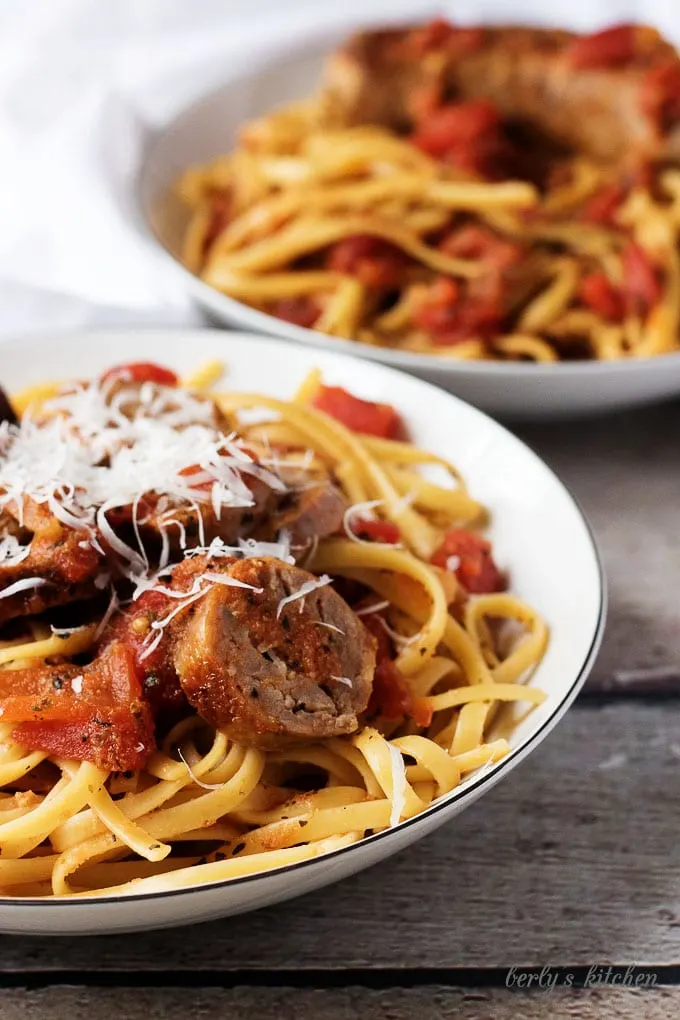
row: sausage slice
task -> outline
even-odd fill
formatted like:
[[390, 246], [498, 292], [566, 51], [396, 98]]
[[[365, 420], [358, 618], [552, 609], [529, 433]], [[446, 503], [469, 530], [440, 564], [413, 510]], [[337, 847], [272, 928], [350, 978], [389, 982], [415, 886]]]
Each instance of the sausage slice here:
[[297, 741], [316, 740], [354, 732], [369, 701], [375, 668], [375, 642], [358, 617], [330, 586], [318, 587], [305, 596], [281, 605], [282, 600], [318, 579], [311, 573], [269, 557], [241, 560], [229, 565], [224, 575], [263, 591], [217, 584], [177, 621], [174, 639], [174, 665], [187, 698], [203, 718], [242, 744], [275, 749]]
[[505, 119], [528, 123], [551, 140], [604, 161], [625, 160], [634, 156], [651, 158], [676, 157], [680, 151], [680, 119], [672, 102], [670, 123], [661, 124], [645, 108], [645, 97], [654, 81], [659, 85], [661, 103], [666, 90], [673, 100], [680, 78], [680, 63], [672, 46], [650, 29], [639, 28], [638, 51], [628, 60], [584, 66], [574, 60], [574, 46], [584, 39], [567, 31], [501, 26], [467, 31], [467, 37], [475, 43], [464, 48], [445, 38], [426, 53], [418, 53], [413, 45], [418, 28], [393, 29], [359, 33], [330, 57], [325, 73], [324, 100], [328, 114], [335, 122], [347, 124], [375, 123], [403, 131], [411, 130], [417, 117], [418, 98], [429, 93], [441, 101], [490, 100]]
[[347, 504], [342, 494], [332, 483], [325, 481], [301, 491], [287, 493], [281, 499], [276, 513], [268, 518], [256, 537], [267, 540], [274, 540], [281, 530], [285, 529], [290, 533], [292, 546], [302, 546], [317, 537], [323, 538], [340, 530]]

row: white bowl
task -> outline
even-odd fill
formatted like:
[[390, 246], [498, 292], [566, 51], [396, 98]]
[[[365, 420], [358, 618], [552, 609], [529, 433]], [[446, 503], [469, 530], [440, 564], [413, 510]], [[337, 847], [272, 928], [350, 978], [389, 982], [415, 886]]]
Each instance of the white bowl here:
[[[240, 124], [287, 102], [310, 94], [319, 83], [323, 56], [341, 39], [335, 34], [305, 45], [261, 67], [256, 60], [251, 69], [194, 104], [163, 129], [149, 148], [139, 174], [136, 199], [139, 210], [139, 227], [159, 252], [172, 261], [190, 295], [220, 323], [274, 335], [325, 350], [343, 352], [402, 369], [445, 388], [490, 413], [522, 418], [563, 417], [604, 412], [643, 404], [680, 394], [680, 352], [652, 358], [602, 362], [571, 362], [552, 364], [467, 362], [381, 348], [331, 337], [311, 329], [299, 327], [258, 311], [209, 287], [182, 265], [178, 255], [187, 213], [171, 193], [172, 185], [187, 167], [233, 149]], [[522, 11], [513, 9], [514, 20], [522, 20]], [[482, 9], [475, 16], [484, 21]], [[535, 13], [526, 18], [536, 21]]]
[[512, 750], [504, 760], [474, 776], [416, 817], [326, 856], [266, 873], [175, 892], [68, 900], [0, 899], [0, 932], [45, 934], [112, 932], [172, 926], [248, 911], [316, 889], [378, 862], [432, 831], [481, 796], [543, 740], [573, 700], [591, 668], [601, 638], [605, 612], [604, 580], [592, 534], [572, 496], [535, 454], [497, 423], [458, 399], [426, 383], [380, 365], [249, 334], [212, 331], [149, 331], [132, 330], [31, 337], [3, 349], [3, 384], [10, 392], [49, 379], [92, 376], [114, 363], [151, 359], [184, 373], [208, 359], [221, 358], [227, 363], [227, 387], [290, 397], [311, 366], [319, 366], [327, 382], [348, 387], [362, 397], [392, 402], [403, 414], [413, 440], [422, 447], [450, 457], [466, 476], [472, 493], [493, 511], [491, 534], [499, 562], [510, 569], [513, 589], [540, 611], [551, 628], [551, 643], [531, 682], [548, 693], [545, 702], [517, 724], [510, 739]]

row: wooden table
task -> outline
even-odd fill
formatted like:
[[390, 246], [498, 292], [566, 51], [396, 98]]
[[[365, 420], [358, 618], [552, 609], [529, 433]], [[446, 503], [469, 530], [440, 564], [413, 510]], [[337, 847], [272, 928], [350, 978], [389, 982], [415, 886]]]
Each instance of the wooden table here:
[[680, 404], [594, 421], [522, 427], [519, 432], [560, 474], [585, 507], [601, 543], [610, 582], [610, 619], [604, 646], [587, 689], [554, 734], [503, 783], [457, 819], [397, 857], [332, 888], [266, 911], [188, 929], [140, 935], [81, 939], [2, 938], [0, 1012], [2, 1020], [131, 1018], [308, 1017], [342, 1020], [352, 1017], [499, 1020], [514, 1018], [633, 1018], [643, 1020], [680, 1017], [680, 622], [678, 618], [680, 579]]

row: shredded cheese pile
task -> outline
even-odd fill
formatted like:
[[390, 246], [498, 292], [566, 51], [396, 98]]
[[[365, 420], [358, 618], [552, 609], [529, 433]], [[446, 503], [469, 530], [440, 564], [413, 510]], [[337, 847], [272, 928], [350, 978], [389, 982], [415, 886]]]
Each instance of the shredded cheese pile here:
[[[38, 418], [27, 412], [19, 426], [4, 421], [0, 426], [0, 511], [9, 506], [22, 527], [29, 502], [43, 506], [67, 527], [82, 532], [81, 548], [92, 547], [105, 557], [102, 540], [119, 559], [119, 570], [134, 584], [133, 601], [151, 589], [178, 599], [182, 607], [205, 593], [212, 584], [241, 584], [220, 574], [201, 575], [190, 592], [177, 592], [161, 582], [171, 574], [169, 531], [176, 526], [183, 556], [229, 557], [272, 556], [293, 564], [288, 533], [282, 533], [276, 543], [239, 539], [237, 546], [227, 546], [219, 537], [206, 545], [202, 509], [210, 504], [218, 521], [225, 508], [248, 508], [256, 504], [250, 486], [255, 478], [277, 492], [288, 491], [279, 474], [256, 462], [237, 435], [219, 430], [213, 401], [180, 389], [148, 383], [132, 388], [118, 377], [108, 381], [77, 384], [43, 404]], [[16, 566], [30, 555], [30, 543], [24, 546], [8, 527], [17, 527], [6, 513], [6, 526], [0, 530], [0, 566]], [[162, 545], [159, 561], [153, 570], [139, 532], [150, 511], [143, 501], [150, 495]], [[108, 518], [111, 511], [130, 506], [137, 548], [124, 541]], [[197, 513], [199, 544], [187, 550], [186, 528], [176, 514], [184, 507]], [[43, 577], [28, 577], [4, 588], [2, 598], [48, 583]], [[110, 574], [103, 569], [94, 581], [99, 590], [110, 584]], [[151, 638], [158, 639], [172, 615], [159, 623]], [[118, 608], [112, 597], [108, 615]]]

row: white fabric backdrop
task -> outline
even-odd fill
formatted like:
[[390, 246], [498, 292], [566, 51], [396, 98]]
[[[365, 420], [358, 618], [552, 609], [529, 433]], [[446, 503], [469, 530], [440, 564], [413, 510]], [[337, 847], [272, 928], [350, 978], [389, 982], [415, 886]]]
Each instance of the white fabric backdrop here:
[[[142, 138], [186, 103], [246, 64], [252, 53], [285, 47], [287, 41], [326, 25], [401, 18], [446, 9], [463, 21], [488, 18], [549, 22], [558, 18], [558, 5], [539, 0], [319, 0], [0, 0], [0, 337], [35, 328], [62, 328], [108, 322], [187, 322], [194, 316], [173, 275], [166, 275], [122, 215], [120, 199], [128, 189]], [[564, 0], [564, 21], [585, 29], [616, 20], [650, 20], [680, 41], [680, 0]]]

